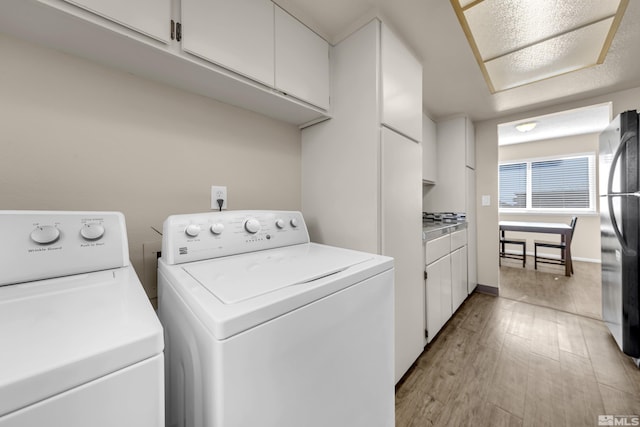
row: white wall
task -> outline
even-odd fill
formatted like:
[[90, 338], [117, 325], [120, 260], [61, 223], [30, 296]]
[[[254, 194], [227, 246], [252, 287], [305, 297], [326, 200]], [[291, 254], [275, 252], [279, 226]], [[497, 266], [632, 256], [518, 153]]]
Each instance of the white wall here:
[[[593, 133], [524, 143], [500, 146], [498, 153], [500, 162], [522, 160], [575, 154], [598, 153], [599, 133]], [[578, 220], [574, 237], [572, 241], [572, 258], [578, 260], [598, 262], [600, 258], [600, 220], [598, 215], [594, 214], [578, 215]], [[572, 215], [528, 214], [512, 214], [501, 212], [498, 220], [516, 221], [547, 222], [562, 222], [569, 223]], [[532, 256], [534, 252], [534, 240], [559, 241], [559, 236], [553, 236], [546, 234], [508, 232], [511, 237], [527, 240], [527, 250]], [[541, 248], [540, 253], [558, 256], [560, 251]], [[595, 180], [596, 190], [596, 210], [598, 209], [597, 168], [597, 159]]]
[[[501, 123], [525, 119], [531, 117], [607, 102], [612, 102], [614, 116], [624, 111], [632, 109], [640, 109], [640, 87], [591, 98], [576, 102], [522, 112], [509, 116], [475, 123], [476, 137], [476, 173], [478, 232], [478, 284], [495, 287], [499, 287], [498, 248], [497, 230], [498, 226], [498, 144], [497, 125]], [[481, 206], [480, 201], [483, 195], [491, 196], [491, 206]]]
[[[170, 214], [208, 211], [210, 207], [210, 185], [227, 185], [229, 209], [284, 209], [299, 210], [301, 206], [301, 187], [300, 132], [297, 127], [87, 61], [0, 35], [2, 62], [0, 69], [0, 209], [77, 210], [114, 210], [124, 212], [127, 221], [130, 253], [135, 268], [142, 280], [142, 245], [160, 238], [150, 227], [161, 228], [163, 220]], [[155, 289], [146, 289], [151, 298], [155, 297]]]

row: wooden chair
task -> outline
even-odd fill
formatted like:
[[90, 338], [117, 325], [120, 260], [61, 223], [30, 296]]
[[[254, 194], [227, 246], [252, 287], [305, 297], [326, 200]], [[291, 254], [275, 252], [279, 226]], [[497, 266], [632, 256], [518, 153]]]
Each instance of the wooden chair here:
[[[501, 259], [506, 258], [522, 260], [523, 269], [526, 265], [526, 240], [522, 239], [510, 239], [500, 235], [500, 250], [499, 265], [501, 265]], [[509, 245], [518, 245], [522, 246], [522, 254], [516, 253], [506, 253], [505, 249], [505, 245]]]
[[[567, 247], [563, 237], [561, 242], [540, 241], [536, 240], [534, 242], [534, 266], [537, 270], [537, 263], [544, 263], [560, 265], [566, 265], [567, 253]], [[541, 256], [538, 255], [538, 247], [543, 247], [547, 248], [560, 249], [560, 259]], [[571, 228], [571, 242], [573, 239], [573, 234], [574, 234], [577, 221], [577, 217], [573, 216], [570, 224]], [[573, 275], [573, 262], [571, 265], [571, 272]]]

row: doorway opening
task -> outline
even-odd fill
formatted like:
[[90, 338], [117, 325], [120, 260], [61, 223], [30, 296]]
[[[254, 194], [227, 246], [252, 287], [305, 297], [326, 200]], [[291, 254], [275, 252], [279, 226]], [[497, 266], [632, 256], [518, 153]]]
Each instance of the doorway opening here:
[[[526, 224], [569, 224], [573, 216], [578, 218], [569, 251], [573, 265], [573, 274], [566, 275], [564, 264], [537, 263], [536, 269], [535, 252], [551, 260], [562, 261], [563, 250], [536, 245], [536, 241], [562, 244], [562, 235], [528, 231], [505, 231], [505, 239], [524, 242], [518, 245], [505, 245], [501, 263], [499, 280], [500, 296], [594, 318], [601, 319], [601, 294], [599, 198], [597, 158], [599, 134], [610, 123], [612, 111], [611, 102], [592, 106], [524, 119], [498, 125], [499, 199], [499, 221], [503, 224], [516, 222]], [[521, 257], [524, 251], [524, 265]]]

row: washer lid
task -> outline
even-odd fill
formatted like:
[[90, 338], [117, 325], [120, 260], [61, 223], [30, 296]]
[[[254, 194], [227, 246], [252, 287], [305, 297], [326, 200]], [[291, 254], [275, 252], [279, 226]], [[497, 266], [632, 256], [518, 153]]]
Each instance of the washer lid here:
[[0, 287], [0, 417], [6, 414], [68, 390], [161, 353], [163, 349], [162, 328], [133, 269], [129, 266], [117, 269]]
[[207, 289], [224, 304], [234, 304], [288, 287], [304, 284], [345, 270], [353, 266], [372, 259], [373, 255], [367, 253], [343, 250], [317, 245], [304, 244], [287, 247], [239, 255], [198, 263], [189, 264], [183, 267], [185, 271]]

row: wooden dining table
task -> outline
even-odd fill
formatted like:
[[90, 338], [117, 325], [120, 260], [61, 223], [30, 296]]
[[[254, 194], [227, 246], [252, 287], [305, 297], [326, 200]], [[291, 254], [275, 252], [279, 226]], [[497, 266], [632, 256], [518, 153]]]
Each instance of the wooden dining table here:
[[567, 276], [571, 276], [572, 266], [571, 247], [572, 229], [570, 225], [565, 223], [533, 222], [517, 221], [499, 221], [499, 229], [502, 237], [505, 237], [505, 231], [527, 232], [551, 234], [559, 234], [563, 242], [565, 242], [566, 246], [565, 275]]

